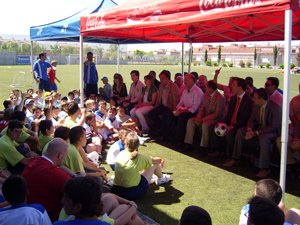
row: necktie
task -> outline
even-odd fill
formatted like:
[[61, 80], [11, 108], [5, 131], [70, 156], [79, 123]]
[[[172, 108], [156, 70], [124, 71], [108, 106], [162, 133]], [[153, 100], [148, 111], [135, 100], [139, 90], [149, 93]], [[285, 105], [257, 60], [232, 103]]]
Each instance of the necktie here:
[[240, 100], [241, 100], [239, 96], [237, 99], [237, 100], [235, 108], [234, 113], [231, 120], [231, 126], [233, 126], [235, 119], [239, 106]]
[[205, 109], [205, 113], [204, 117], [207, 117], [205, 116], [209, 115], [211, 100], [211, 96], [210, 96], [207, 102]]
[[263, 118], [264, 108], [262, 107], [260, 107], [260, 118], [259, 125], [259, 129], [262, 129], [263, 127]]

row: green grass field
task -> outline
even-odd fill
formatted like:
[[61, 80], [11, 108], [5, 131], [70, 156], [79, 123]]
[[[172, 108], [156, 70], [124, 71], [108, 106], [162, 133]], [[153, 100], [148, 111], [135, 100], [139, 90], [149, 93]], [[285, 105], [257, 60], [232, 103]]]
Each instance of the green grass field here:
[[[154, 140], [139, 149], [141, 154], [153, 156], [159, 156], [165, 160], [165, 166], [163, 171], [173, 173], [171, 176], [173, 182], [161, 186], [151, 185], [147, 195], [142, 199], [136, 201], [141, 211], [161, 224], [173, 225], [178, 224], [179, 219], [184, 208], [190, 205], [197, 205], [202, 207], [210, 213], [214, 225], [227, 225], [238, 224], [241, 209], [246, 204], [248, 199], [253, 196], [255, 181], [256, 183], [255, 175], [258, 171], [249, 160], [250, 159], [242, 156], [241, 164], [231, 168], [224, 168], [222, 165], [226, 157], [208, 158], [210, 157], [200, 158], [196, 150], [199, 145], [199, 138], [195, 139], [194, 147], [195, 151], [182, 154], [175, 148], [176, 142], [175, 138], [171, 138], [172, 141], [163, 145], [155, 143]], [[255, 87], [262, 87], [269, 76], [277, 76], [281, 81], [280, 87], [283, 88], [283, 75], [277, 70], [238, 68], [223, 68], [219, 77], [219, 83], [227, 84], [229, 76], [238, 76], [243, 78], [247, 76], [253, 76]], [[0, 71], [1, 83], [0, 94], [1, 102], [8, 98], [8, 93], [13, 88], [9, 86], [12, 82], [14, 75], [21, 71], [26, 72], [26, 86], [20, 90], [24, 91], [31, 87], [30, 66], [1, 66]], [[79, 66], [58, 65], [57, 70], [57, 77], [62, 81], [58, 86], [59, 91], [65, 96], [72, 88], [79, 88]], [[145, 65], [122, 65], [120, 72], [123, 76], [128, 88], [130, 83], [130, 71], [134, 69], [139, 70], [142, 77], [147, 74], [150, 70], [154, 70], [158, 73], [164, 69], [170, 70], [173, 78], [175, 73], [181, 71], [181, 66]], [[299, 180], [293, 180], [287, 179], [286, 193], [285, 202], [287, 209], [294, 207], [300, 208], [299, 196], [293, 194], [293, 189], [300, 185]], [[99, 65], [97, 67], [100, 79], [106, 75], [111, 83], [113, 75], [117, 70], [116, 66], [108, 65], [105, 66]], [[291, 88], [290, 93], [292, 97], [298, 94], [298, 85], [300, 81], [300, 75], [291, 75]], [[201, 67], [197, 66], [190, 70], [207, 75], [208, 79], [212, 79], [215, 68], [204, 67], [201, 73]], [[279, 181], [279, 168], [271, 167], [271, 178], [275, 179]], [[109, 172], [109, 176], [113, 174], [108, 165], [103, 161], [103, 165]], [[103, 86], [100, 80], [99, 86]]]

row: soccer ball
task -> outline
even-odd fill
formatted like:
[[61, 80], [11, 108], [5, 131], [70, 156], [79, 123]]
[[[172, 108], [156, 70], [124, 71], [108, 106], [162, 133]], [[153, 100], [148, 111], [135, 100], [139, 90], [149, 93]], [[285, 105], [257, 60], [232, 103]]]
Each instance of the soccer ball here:
[[219, 123], [215, 125], [215, 129], [214, 130], [217, 135], [221, 137], [225, 136], [225, 132], [226, 133], [228, 129], [226, 124], [224, 123]]

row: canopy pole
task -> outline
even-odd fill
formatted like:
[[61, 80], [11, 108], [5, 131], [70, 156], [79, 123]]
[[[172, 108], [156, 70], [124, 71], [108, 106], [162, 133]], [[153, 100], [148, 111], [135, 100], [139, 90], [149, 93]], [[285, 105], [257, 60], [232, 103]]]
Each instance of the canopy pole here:
[[83, 107], [84, 105], [83, 102], [84, 97], [83, 84], [83, 73], [84, 75], [83, 70], [83, 37], [84, 36], [80, 35], [80, 63], [79, 61], [80, 65], [80, 84], [79, 82], [80, 86], [80, 107], [84, 108]]
[[120, 65], [120, 43], [119, 45], [120, 41], [118, 41], [118, 46], [117, 59], [117, 73], [119, 73]]
[[191, 72], [191, 65], [193, 53], [193, 49], [192, 42], [190, 42], [189, 57], [188, 74], [189, 73]]
[[184, 78], [184, 42], [182, 42], [182, 75]]
[[286, 167], [287, 151], [289, 116], [289, 103], [290, 91], [289, 93], [290, 87], [290, 63], [291, 49], [292, 27], [292, 11], [290, 8], [289, 10], [285, 10], [285, 38], [284, 61], [284, 84], [283, 88], [284, 92], [283, 96], [282, 119], [281, 147], [282, 151], [281, 151], [280, 174], [280, 183], [282, 190], [283, 194], [282, 195], [282, 202], [284, 203], [285, 192], [286, 178]]
[[30, 59], [31, 63], [31, 78], [32, 88], [34, 91], [34, 85], [33, 70], [33, 42], [31, 39], [31, 44], [30, 48], [31, 54], [31, 61]]

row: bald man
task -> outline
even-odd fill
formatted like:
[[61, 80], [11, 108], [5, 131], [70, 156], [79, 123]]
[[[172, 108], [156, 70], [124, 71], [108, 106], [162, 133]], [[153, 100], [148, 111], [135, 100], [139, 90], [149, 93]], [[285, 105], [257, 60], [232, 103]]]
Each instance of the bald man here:
[[[69, 147], [67, 143], [63, 139], [59, 138], [54, 138], [49, 144], [47, 150], [43, 156], [34, 158], [28, 163], [23, 172], [22, 175], [25, 179], [28, 185], [29, 194], [27, 197], [27, 204], [36, 203], [43, 205], [48, 213], [52, 223], [58, 220], [59, 213], [62, 207], [61, 203], [65, 182], [72, 177], [69, 175], [60, 168], [68, 152]], [[73, 178], [77, 175], [73, 173]]]

